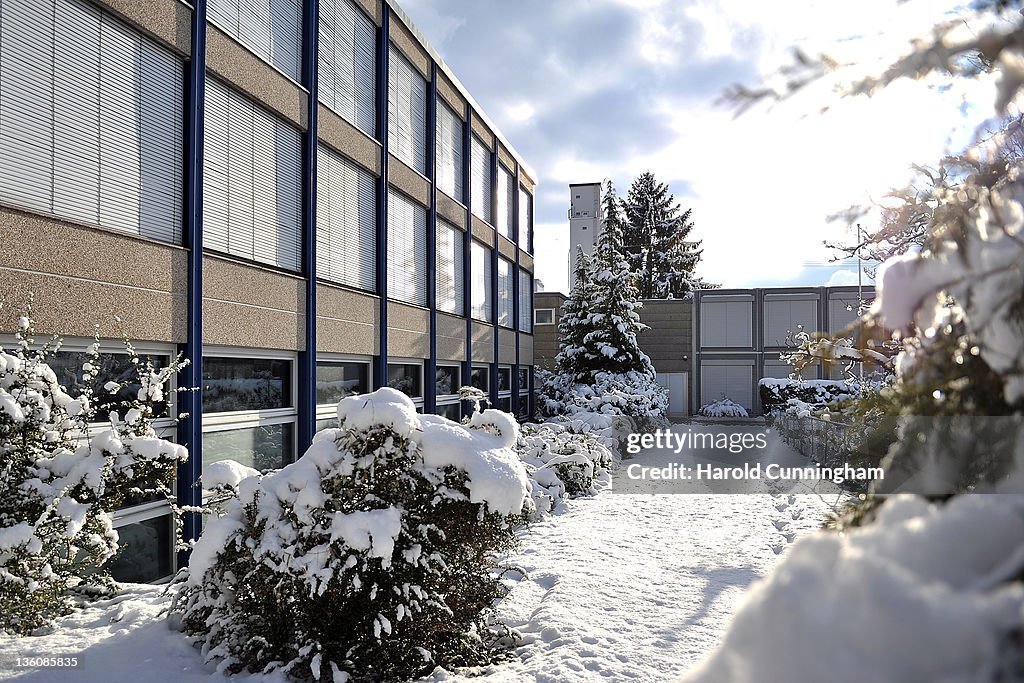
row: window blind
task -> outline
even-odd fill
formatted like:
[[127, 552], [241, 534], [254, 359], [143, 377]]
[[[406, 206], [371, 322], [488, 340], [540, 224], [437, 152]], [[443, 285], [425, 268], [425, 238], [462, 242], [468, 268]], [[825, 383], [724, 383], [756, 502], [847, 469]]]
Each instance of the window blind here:
[[208, 0], [208, 19], [263, 59], [297, 82], [301, 79], [301, 39], [302, 5], [301, 0]]
[[388, 230], [387, 253], [388, 271], [387, 286], [389, 298], [421, 306], [427, 306], [426, 288], [427, 284], [426, 261], [426, 210], [419, 205], [398, 192], [389, 189], [388, 200]]
[[176, 56], [92, 5], [80, 0], [0, 0], [0, 202], [174, 243], [182, 241], [183, 64]]
[[474, 135], [471, 144], [471, 186], [472, 198], [471, 207], [474, 214], [489, 223], [493, 223], [491, 198], [492, 194], [491, 169], [491, 151]]
[[325, 146], [321, 144], [318, 149], [317, 190], [317, 274], [319, 278], [369, 291], [376, 291], [376, 180], [372, 175], [356, 166]]
[[533, 304], [532, 296], [533, 294], [533, 281], [531, 273], [521, 268], [519, 274], [519, 330], [526, 332], [532, 332]]
[[419, 172], [426, 174], [426, 81], [401, 53], [391, 44], [389, 53], [388, 94], [388, 139], [389, 151], [402, 161]]
[[376, 28], [373, 22], [361, 12], [351, 0], [321, 0], [319, 12], [318, 61], [318, 97], [321, 102], [371, 137], [375, 135]]
[[212, 79], [207, 80], [204, 170], [204, 244], [207, 248], [297, 272], [301, 265], [301, 139], [298, 131], [243, 96]]
[[513, 264], [509, 261], [499, 256], [498, 263], [498, 324], [507, 327], [514, 327], [513, 312]]
[[491, 286], [492, 274], [491, 250], [474, 240], [471, 245], [471, 262], [472, 284], [471, 294], [472, 310], [472, 317], [487, 322], [493, 322], [493, 315], [492, 311], [493, 297]]
[[515, 190], [514, 175], [499, 163], [497, 178], [498, 183], [497, 190], [497, 199], [498, 203], [497, 214], [497, 228], [500, 234], [511, 240], [514, 236], [513, 227], [515, 216], [514, 212]]
[[464, 301], [463, 244], [464, 236], [461, 230], [439, 219], [437, 223], [436, 293], [437, 299], [437, 306], [439, 310], [459, 315], [464, 315]]
[[533, 254], [533, 196], [522, 187], [519, 187], [519, 226], [518, 245], [529, 253]]
[[464, 202], [463, 162], [463, 122], [448, 105], [438, 98], [436, 139], [437, 155], [437, 187], [453, 199]]

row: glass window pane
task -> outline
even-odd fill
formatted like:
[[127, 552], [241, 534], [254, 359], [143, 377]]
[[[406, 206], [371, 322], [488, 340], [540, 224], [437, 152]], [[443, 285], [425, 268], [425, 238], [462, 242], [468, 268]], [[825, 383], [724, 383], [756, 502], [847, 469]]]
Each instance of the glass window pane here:
[[[141, 386], [137, 380], [136, 371], [127, 354], [101, 353], [98, 360], [99, 372], [93, 387], [95, 394], [93, 403], [97, 410], [95, 422], [108, 422], [110, 411], [119, 409], [122, 401], [136, 400]], [[68, 394], [74, 397], [79, 396], [83, 389], [83, 364], [90, 359], [86, 352], [58, 351], [48, 358], [47, 363], [56, 375], [58, 383], [65, 388]], [[170, 363], [170, 357], [166, 355], [140, 355], [140, 363], [150, 359], [158, 369], [165, 367]], [[167, 402], [154, 405], [156, 416], [165, 418], [168, 414]], [[116, 382], [124, 386], [115, 394], [110, 394], [102, 388], [109, 382]]]
[[291, 362], [287, 360], [209, 357], [203, 359], [203, 413], [211, 413], [233, 411], [274, 409], [291, 407]]
[[317, 420], [315, 423], [315, 431], [318, 432], [322, 431], [326, 429], [331, 429], [338, 428], [338, 418], [329, 418], [327, 419]]
[[473, 367], [471, 378], [471, 386], [472, 386], [485, 392], [489, 391], [489, 370], [485, 367]]
[[435, 395], [440, 396], [456, 394], [460, 386], [460, 369], [456, 366], [439, 366], [436, 368], [435, 381]]
[[422, 393], [420, 377], [420, 366], [411, 364], [388, 364], [388, 386], [402, 392], [413, 398], [417, 398], [422, 397]]
[[500, 367], [498, 370], [498, 392], [511, 391], [511, 368], [507, 367]]
[[203, 466], [219, 461], [229, 459], [262, 471], [280, 468], [293, 461], [293, 424], [287, 423], [215, 432], [203, 433]]
[[369, 364], [357, 362], [318, 362], [316, 368], [316, 403], [322, 405], [336, 403], [345, 397], [368, 392]]
[[472, 317], [487, 322], [493, 322], [493, 296], [491, 288], [492, 271], [491, 250], [475, 241], [471, 245], [472, 271], [472, 288], [471, 293]]
[[117, 527], [121, 552], [108, 563], [108, 569], [115, 580], [123, 582], [136, 583], [152, 582], [168, 576], [172, 573], [172, 560], [171, 515], [163, 516]]
[[511, 398], [509, 397], [499, 399], [498, 404], [498, 409], [505, 412], [511, 412]]
[[498, 264], [498, 322], [500, 326], [511, 327], [514, 325], [513, 316], [513, 264], [509, 261], [503, 258], [499, 257]]
[[444, 404], [436, 406], [436, 412], [438, 415], [457, 422], [461, 420], [461, 403], [451, 403], [449, 404]]
[[529, 387], [529, 376], [530, 372], [528, 368], [521, 367], [518, 372], [519, 378], [519, 391], [522, 392], [528, 391]]

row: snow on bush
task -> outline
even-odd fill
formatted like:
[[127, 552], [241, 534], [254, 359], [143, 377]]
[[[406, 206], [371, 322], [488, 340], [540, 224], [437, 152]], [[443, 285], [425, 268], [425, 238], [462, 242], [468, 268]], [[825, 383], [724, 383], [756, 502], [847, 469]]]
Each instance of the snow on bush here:
[[548, 422], [550, 423], [524, 425], [515, 448], [525, 465], [531, 482], [532, 496], [538, 516], [554, 510], [565, 496], [596, 495], [600, 483], [607, 480], [607, 476], [614, 463], [612, 451], [594, 434], [570, 423]]
[[519, 427], [509, 415], [489, 410], [475, 415], [467, 427], [436, 416], [418, 415], [408, 396], [384, 387], [370, 394], [345, 398], [337, 405], [340, 428], [318, 432], [311, 447], [298, 461], [268, 475], [241, 480], [238, 498], [228, 504], [224, 515], [210, 523], [197, 545], [173, 608], [206, 657], [227, 671], [273, 671], [301, 678], [396, 680], [419, 676], [435, 668], [484, 664], [495, 657], [504, 633], [494, 618], [493, 603], [505, 593], [493, 557], [516, 546], [515, 526], [532, 510], [528, 478], [513, 449]]
[[1020, 662], [1013, 663], [1011, 643], [1019, 641], [1024, 590], [1019, 583], [1005, 583], [1021, 571], [1021, 549], [1024, 545], [1024, 503], [1019, 496], [957, 496], [947, 504], [933, 504], [917, 496], [892, 497], [879, 509], [874, 523], [841, 535], [823, 533], [797, 541], [769, 578], [752, 588], [717, 651], [683, 680], [693, 682], [759, 683], [763, 681], [858, 683], [865, 681], [970, 681], [1020, 680]]
[[764, 411], [767, 415], [774, 415], [783, 412], [787, 412], [800, 416], [808, 416], [844, 401], [856, 399], [860, 391], [857, 382], [845, 380], [823, 380], [764, 378], [759, 381], [759, 394]]
[[699, 409], [698, 414], [707, 417], [748, 417], [747, 411], [741, 406], [728, 398], [724, 398], [717, 401], [704, 405]]
[[140, 360], [130, 344], [126, 344], [140, 387], [136, 399], [120, 403], [123, 413], [110, 412], [108, 428], [87, 436], [88, 425], [97, 421], [98, 391], [115, 396], [123, 385], [112, 382], [101, 388], [94, 387], [99, 369], [99, 343], [92, 344], [82, 369], [84, 392], [79, 396], [69, 395], [45, 360], [60, 348], [59, 339], [35, 348], [30, 317], [22, 316], [19, 321], [14, 348], [0, 348], [0, 606], [0, 630], [27, 634], [70, 609], [69, 590], [84, 583], [93, 588], [109, 587], [111, 581], [102, 567], [118, 550], [118, 536], [112, 525], [112, 514], [130, 495], [169, 495], [177, 464], [187, 458], [187, 449], [158, 438], [152, 427], [155, 404], [164, 401], [164, 386], [183, 364], [176, 362], [161, 371]]

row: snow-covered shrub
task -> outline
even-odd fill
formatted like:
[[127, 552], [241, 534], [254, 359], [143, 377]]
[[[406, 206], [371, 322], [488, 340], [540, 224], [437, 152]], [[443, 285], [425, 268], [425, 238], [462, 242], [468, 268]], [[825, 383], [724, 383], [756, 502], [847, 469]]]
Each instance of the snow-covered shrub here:
[[340, 428], [318, 432], [311, 447], [298, 461], [268, 475], [241, 480], [238, 499], [228, 504], [225, 515], [212, 521], [197, 544], [173, 607], [185, 630], [201, 645], [206, 658], [228, 671], [273, 671], [316, 680], [404, 680], [435, 668], [484, 664], [496, 657], [503, 627], [494, 620], [493, 603], [504, 594], [494, 557], [515, 547], [515, 528], [532, 509], [526, 472], [513, 451], [519, 427], [508, 414], [490, 410], [474, 414], [466, 427], [438, 416], [418, 415], [408, 396], [384, 387], [370, 394], [345, 398], [337, 405]]
[[109, 427], [89, 436], [88, 425], [98, 420], [96, 406], [101, 394], [116, 395], [123, 387], [115, 382], [95, 388], [99, 364], [99, 343], [92, 344], [82, 369], [84, 392], [78, 396], [69, 396], [46, 361], [61, 346], [57, 339], [35, 349], [29, 315], [19, 319], [14, 348], [0, 348], [0, 606], [0, 630], [26, 634], [70, 609], [69, 590], [77, 586], [108, 587], [111, 581], [102, 566], [118, 551], [118, 536], [112, 527], [111, 513], [131, 495], [168, 495], [178, 463], [187, 458], [187, 449], [158, 438], [153, 429], [154, 406], [165, 401], [164, 386], [182, 363], [159, 370], [141, 361], [130, 344], [126, 345], [140, 385], [136, 398], [115, 405], [123, 410], [109, 412]]
[[723, 398], [719, 400], [702, 406], [698, 411], [699, 415], [707, 417], [733, 417], [744, 418], [749, 416], [746, 410], [741, 406], [728, 398]]
[[756, 585], [747, 595], [716, 652], [682, 680], [690, 682], [759, 683], [763, 681], [858, 683], [865, 681], [1020, 681], [1020, 640], [1024, 594], [1019, 582], [1024, 534], [1024, 506], [1019, 496], [957, 496], [947, 504], [933, 504], [918, 496], [891, 497], [881, 506], [873, 523], [841, 534], [821, 533], [797, 540], [768, 579]]
[[800, 413], [806, 411], [808, 415], [855, 399], [860, 392], [857, 383], [845, 380], [823, 380], [764, 378], [759, 381], [759, 395], [765, 414], [771, 416], [784, 412]]
[[526, 468], [532, 487], [532, 495], [539, 515], [553, 510], [565, 496], [593, 495], [597, 492], [599, 483], [607, 478], [607, 474], [614, 465], [613, 452], [595, 435], [570, 423], [548, 422], [550, 423], [523, 425], [516, 449]]

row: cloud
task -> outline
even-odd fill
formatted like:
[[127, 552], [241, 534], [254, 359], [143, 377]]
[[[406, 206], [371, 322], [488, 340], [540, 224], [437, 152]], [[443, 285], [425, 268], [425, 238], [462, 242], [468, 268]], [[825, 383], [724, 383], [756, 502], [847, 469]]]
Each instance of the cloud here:
[[[857, 3], [812, 0], [802, 3], [766, 3], [761, 0], [525, 0], [513, 3], [490, 0], [403, 0], [402, 5], [507, 138], [541, 177], [536, 204], [538, 273], [550, 290], [567, 287], [567, 184], [612, 178], [623, 196], [636, 175], [648, 169], [670, 186], [678, 200], [694, 210], [694, 238], [703, 240], [705, 259], [700, 272], [709, 280], [737, 287], [810, 276], [802, 264], [828, 259], [821, 242], [842, 238], [841, 227], [827, 224], [824, 217], [854, 202], [864, 202], [906, 179], [910, 162], [931, 161], [943, 153], [962, 98], [975, 99], [962, 88], [941, 92], [924, 84], [901, 84], [871, 100], [844, 100], [823, 116], [815, 116], [821, 101], [833, 99], [827, 87], [769, 111], [755, 111], [737, 119], [714, 102], [725, 87], [736, 82], [753, 83], [788, 59], [788, 48], [799, 43], [811, 55], [823, 50], [842, 57], [886, 58], [905, 49], [907, 36], [929, 26], [936, 15], [934, 0], [867, 0]], [[914, 111], [929, 111], [929, 116], [907, 117]]]
[[854, 285], [858, 284], [858, 275], [855, 271], [847, 270], [837, 270], [832, 273], [824, 285], [829, 287], [834, 286]]

